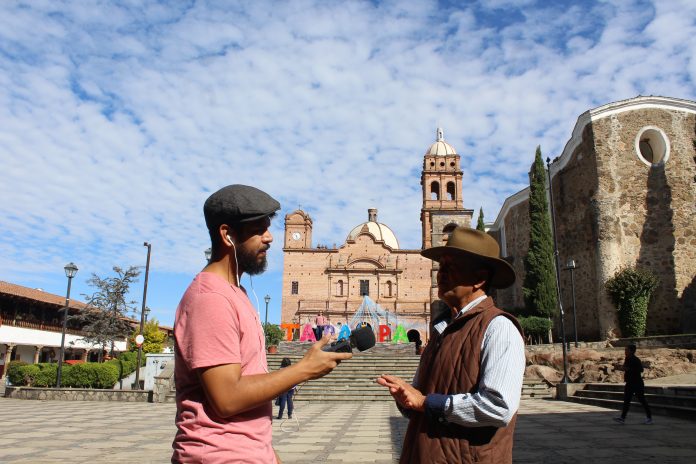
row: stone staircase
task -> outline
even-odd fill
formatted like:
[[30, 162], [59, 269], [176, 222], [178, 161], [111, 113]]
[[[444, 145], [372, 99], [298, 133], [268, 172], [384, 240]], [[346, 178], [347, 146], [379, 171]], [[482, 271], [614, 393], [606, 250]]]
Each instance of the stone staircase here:
[[[415, 355], [415, 348], [413, 344], [400, 344], [378, 343], [375, 347], [365, 352], [355, 352], [353, 358], [343, 362], [330, 374], [320, 379], [309, 381], [299, 386], [296, 401], [393, 401], [387, 389], [375, 383], [375, 378], [384, 373], [395, 375], [411, 382], [421, 359]], [[312, 343], [295, 343], [281, 344], [278, 354], [268, 354], [269, 370], [278, 370], [282, 358], [287, 357], [294, 363], [300, 360]], [[524, 380], [522, 395], [523, 399], [553, 398], [554, 394], [554, 387], [542, 380]]]
[[[376, 378], [385, 373], [398, 376], [411, 382], [421, 357], [414, 355], [415, 349], [411, 344], [410, 350], [405, 350], [401, 353], [396, 352], [388, 353], [389, 348], [379, 349], [361, 353], [354, 353], [354, 357], [341, 363], [334, 371], [324, 377], [306, 382], [298, 386], [295, 400], [300, 401], [320, 401], [324, 402], [339, 401], [391, 401], [392, 398], [387, 389], [375, 383]], [[289, 357], [294, 364], [301, 359], [302, 354], [294, 354], [268, 354], [269, 370], [278, 370], [282, 357]]]
[[[400, 343], [396, 344], [388, 343], [376, 343], [375, 346], [364, 352], [354, 351], [354, 357], [367, 356], [396, 356], [411, 357], [415, 356], [415, 343]], [[313, 344], [312, 342], [288, 342], [284, 341], [279, 344], [278, 351], [278, 355], [283, 355], [280, 357], [292, 357], [292, 355], [302, 356]], [[269, 361], [270, 363], [270, 354]]]
[[[653, 414], [696, 420], [696, 386], [645, 386], [645, 396]], [[569, 401], [620, 410], [623, 404], [623, 384], [591, 383], [576, 391], [574, 395], [568, 397]], [[642, 413], [644, 409], [634, 397], [629, 414]]]
[[[380, 343], [366, 352], [355, 352], [352, 359], [344, 361], [327, 376], [298, 385], [295, 401], [341, 402], [354, 401], [393, 401], [387, 389], [377, 384], [375, 380], [384, 373], [398, 376], [411, 383], [420, 361], [420, 356], [415, 355], [415, 347], [413, 343], [403, 344]], [[279, 348], [279, 353], [267, 355], [269, 370], [273, 371], [279, 369], [282, 358], [286, 357], [296, 364], [313, 343], [283, 342]], [[175, 391], [173, 379], [173, 363], [155, 378], [155, 402], [175, 402]], [[552, 398], [553, 394], [553, 387], [541, 380], [525, 380], [522, 391], [522, 399]]]
[[552, 399], [555, 395], [555, 388], [551, 385], [543, 380], [529, 379], [524, 379], [522, 388], [521, 399]]

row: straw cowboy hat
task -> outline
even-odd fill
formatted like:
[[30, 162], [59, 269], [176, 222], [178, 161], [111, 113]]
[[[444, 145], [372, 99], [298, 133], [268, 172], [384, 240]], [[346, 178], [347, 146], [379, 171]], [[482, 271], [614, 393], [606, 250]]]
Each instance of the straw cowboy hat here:
[[496, 240], [484, 232], [466, 227], [456, 227], [450, 234], [445, 246], [433, 247], [422, 251], [421, 255], [438, 263], [443, 254], [462, 255], [476, 258], [485, 263], [485, 267], [493, 271], [489, 282], [492, 287], [501, 289], [508, 287], [514, 283], [516, 278], [515, 271], [508, 262], [500, 258], [500, 249]]

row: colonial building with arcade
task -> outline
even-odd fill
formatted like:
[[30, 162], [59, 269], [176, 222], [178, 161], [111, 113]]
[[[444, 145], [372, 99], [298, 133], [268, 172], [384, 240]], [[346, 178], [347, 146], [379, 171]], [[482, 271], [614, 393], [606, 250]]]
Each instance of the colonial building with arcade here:
[[385, 325], [393, 329], [399, 325], [408, 330], [418, 330], [425, 341], [428, 337], [427, 329], [437, 305], [433, 305], [437, 298], [434, 263], [420, 255], [420, 250], [442, 243], [448, 232], [458, 225], [470, 227], [473, 210], [464, 208], [462, 192], [462, 173], [459, 156], [453, 146], [445, 142], [442, 129], [438, 129], [436, 141], [424, 153], [421, 178], [422, 204], [420, 215], [422, 226], [422, 249], [402, 249], [396, 236], [389, 226], [379, 221], [377, 208], [367, 208], [367, 220], [349, 230], [343, 245], [331, 247], [313, 246], [313, 221], [305, 211], [300, 209], [285, 215], [284, 248], [284, 266], [281, 323], [303, 324], [315, 322], [317, 316], [325, 318], [327, 323], [356, 325], [362, 323]]
[[[61, 343], [65, 297], [49, 293], [39, 289], [30, 288], [0, 280], [0, 379], [4, 380], [7, 365], [14, 360], [30, 363], [57, 362]], [[77, 320], [68, 318], [65, 334], [65, 360], [78, 362], [97, 361], [99, 353], [104, 348], [83, 340], [86, 334], [82, 329], [82, 324]], [[68, 312], [72, 316], [88, 308], [85, 303], [71, 299]], [[116, 340], [114, 350], [119, 353], [128, 350], [127, 340]], [[174, 330], [170, 327], [160, 326], [160, 330], [172, 336]], [[128, 319], [135, 329], [139, 324], [138, 320]]]

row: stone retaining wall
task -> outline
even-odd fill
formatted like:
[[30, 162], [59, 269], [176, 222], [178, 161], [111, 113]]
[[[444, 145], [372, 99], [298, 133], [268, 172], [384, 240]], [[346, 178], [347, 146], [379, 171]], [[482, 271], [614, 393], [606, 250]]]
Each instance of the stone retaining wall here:
[[39, 400], [82, 401], [110, 401], [133, 402], [152, 402], [152, 392], [139, 390], [114, 390], [80, 389], [69, 388], [61, 389], [14, 386], [7, 386], [5, 390], [5, 397], [18, 399]]
[[696, 334], [686, 334], [684, 335], [671, 335], [629, 338], [625, 338], [612, 342], [612, 345], [616, 347], [624, 347], [630, 344], [634, 344], [639, 348], [696, 348]]
[[[652, 348], [676, 348], [691, 349], [696, 348], [696, 334], [686, 334], [684, 335], [672, 335], [626, 338], [618, 339], [609, 341], [587, 342], [579, 342], [579, 349], [589, 349], [598, 350], [624, 347], [634, 343], [639, 349]], [[559, 343], [551, 344], [525, 345], [526, 351], [531, 353], [550, 352], [560, 352], [563, 346]], [[574, 342], [569, 337], [567, 340], [571, 349], [575, 349]]]

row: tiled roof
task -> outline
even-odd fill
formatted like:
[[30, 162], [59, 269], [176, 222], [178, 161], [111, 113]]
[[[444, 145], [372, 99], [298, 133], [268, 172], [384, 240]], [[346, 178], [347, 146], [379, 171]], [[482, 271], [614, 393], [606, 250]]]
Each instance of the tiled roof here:
[[[62, 307], [65, 305], [65, 296], [60, 296], [40, 290], [34, 289], [3, 281], [0, 281], [0, 295], [5, 295], [27, 299], [55, 305]], [[85, 308], [87, 305], [83, 302], [71, 299], [70, 306], [72, 308]]]
[[[65, 296], [60, 296], [40, 290], [30, 288], [0, 280], [0, 295], [7, 295], [11, 297], [17, 297], [49, 304], [55, 305], [62, 308], [65, 304]], [[70, 305], [71, 308], [83, 309], [87, 307], [85, 303], [71, 298]], [[173, 331], [172, 327], [160, 325], [160, 330]], [[139, 323], [139, 319], [125, 318], [135, 323]]]

